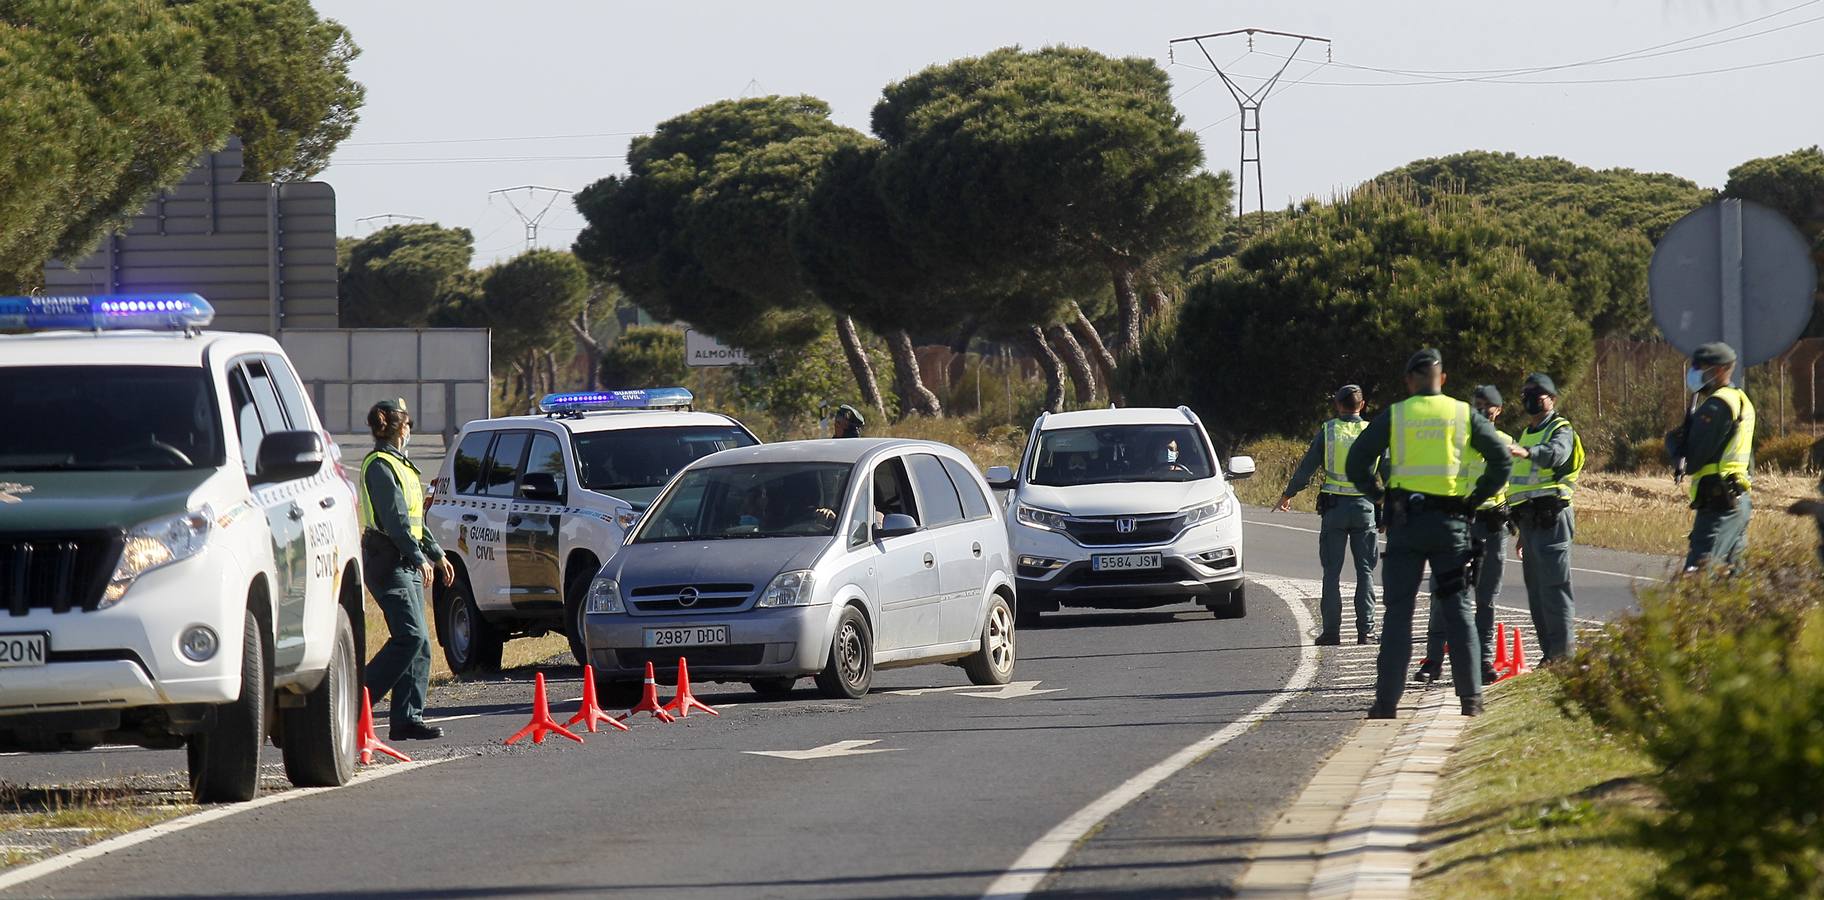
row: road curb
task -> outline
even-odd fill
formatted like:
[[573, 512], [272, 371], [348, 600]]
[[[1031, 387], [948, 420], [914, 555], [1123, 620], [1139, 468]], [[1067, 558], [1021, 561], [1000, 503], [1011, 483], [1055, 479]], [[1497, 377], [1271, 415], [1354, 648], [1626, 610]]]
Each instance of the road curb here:
[[1303, 896], [1319, 898], [1391, 898], [1408, 896], [1414, 869], [1420, 860], [1423, 823], [1443, 769], [1469, 719], [1458, 714], [1455, 695], [1441, 686], [1422, 692], [1411, 717], [1403, 721], [1365, 721], [1321, 769], [1265, 838], [1272, 855], [1259, 855], [1236, 885], [1239, 897]]

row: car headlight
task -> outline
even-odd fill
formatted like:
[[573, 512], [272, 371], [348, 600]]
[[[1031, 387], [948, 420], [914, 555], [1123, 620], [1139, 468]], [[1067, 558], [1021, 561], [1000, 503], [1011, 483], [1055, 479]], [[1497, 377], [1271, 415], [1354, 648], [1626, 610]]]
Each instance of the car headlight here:
[[765, 590], [756, 606], [760, 608], [787, 607], [807, 605], [813, 602], [814, 577], [810, 570], [795, 570], [782, 573], [775, 577]]
[[1046, 530], [1061, 531], [1065, 530], [1065, 518], [1062, 514], [1022, 504], [1017, 505], [1016, 516], [1017, 520], [1023, 524]]
[[591, 583], [585, 599], [585, 610], [589, 613], [623, 613], [625, 609], [616, 581], [602, 577], [597, 577]]
[[214, 516], [210, 508], [205, 505], [196, 509], [144, 523], [129, 530], [126, 535], [118, 563], [104, 591], [99, 607], [108, 608], [121, 600], [138, 578], [148, 572], [197, 555], [206, 546]]
[[1185, 527], [1196, 525], [1203, 522], [1228, 516], [1233, 505], [1232, 497], [1225, 497], [1220, 500], [1188, 509], [1184, 511], [1185, 521]]
[[639, 521], [639, 513], [635, 510], [631, 508], [625, 508], [616, 513], [615, 522], [625, 531], [631, 531], [634, 526]]

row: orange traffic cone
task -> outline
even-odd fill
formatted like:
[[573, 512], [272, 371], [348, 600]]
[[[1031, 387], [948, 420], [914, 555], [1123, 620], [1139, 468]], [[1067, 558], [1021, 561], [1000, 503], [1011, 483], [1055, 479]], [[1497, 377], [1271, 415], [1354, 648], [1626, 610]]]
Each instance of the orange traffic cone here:
[[360, 765], [370, 765], [375, 752], [383, 753], [404, 762], [412, 762], [410, 757], [380, 741], [374, 729], [369, 689], [363, 686], [362, 692], [361, 707], [359, 715], [357, 741]]
[[585, 665], [583, 672], [583, 697], [578, 711], [565, 725], [572, 726], [582, 723], [590, 733], [595, 733], [598, 721], [626, 732], [629, 728], [601, 709], [598, 704], [592, 665]]
[[1506, 642], [1507, 638], [1505, 623], [1497, 623], [1497, 629], [1494, 641], [1495, 654], [1492, 666], [1497, 673], [1504, 673], [1508, 667]]
[[645, 669], [643, 697], [627, 714], [619, 715], [618, 720], [623, 722], [635, 715], [644, 712], [649, 712], [656, 718], [663, 722], [675, 722], [674, 717], [659, 704], [653, 665], [648, 661]]
[[1521, 628], [1517, 626], [1513, 630], [1513, 646], [1508, 661], [1509, 666], [1508, 673], [1509, 677], [1518, 676], [1530, 672], [1531, 668], [1527, 663]]
[[542, 672], [536, 674], [532, 718], [529, 724], [505, 740], [505, 744], [510, 745], [530, 735], [534, 744], [541, 744], [547, 733], [555, 733], [582, 744], [584, 739], [555, 722], [549, 711], [544, 676]]
[[671, 701], [664, 706], [664, 710], [673, 714], [678, 718], [686, 717], [690, 709], [695, 708], [719, 717], [719, 711], [697, 700], [691, 692], [687, 664], [685, 657], [680, 657], [678, 667], [677, 694]]

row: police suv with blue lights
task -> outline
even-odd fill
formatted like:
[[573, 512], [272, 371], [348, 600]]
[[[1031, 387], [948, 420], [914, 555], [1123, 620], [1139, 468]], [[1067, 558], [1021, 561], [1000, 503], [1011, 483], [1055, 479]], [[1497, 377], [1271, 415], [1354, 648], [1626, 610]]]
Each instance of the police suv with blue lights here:
[[268, 738], [280, 745], [287, 774], [297, 786], [341, 785], [354, 774], [363, 618], [355, 489], [287, 357], [270, 336], [200, 331], [214, 316], [209, 304], [194, 293], [145, 296], [0, 297], [0, 571], [0, 751], [83, 750], [108, 742], [187, 750], [191, 784], [200, 801], [245, 801], [258, 791], [260, 749]]
[[432, 592], [436, 633], [450, 669], [458, 674], [498, 668], [505, 640], [557, 631], [566, 635], [579, 662], [587, 659], [582, 636], [583, 603], [592, 579], [640, 515], [677, 472], [710, 453], [760, 443], [751, 432], [731, 416], [692, 410], [694, 396], [684, 388], [550, 394], [540, 400], [540, 414], [473, 421], [466, 425], [432, 486], [433, 497], [425, 519], [457, 570], [455, 583]]

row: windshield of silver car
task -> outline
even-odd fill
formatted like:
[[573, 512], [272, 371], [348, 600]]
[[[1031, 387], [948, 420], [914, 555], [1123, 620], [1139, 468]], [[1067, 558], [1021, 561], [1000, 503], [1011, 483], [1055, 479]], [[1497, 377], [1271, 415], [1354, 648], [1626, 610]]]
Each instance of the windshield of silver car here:
[[833, 535], [849, 482], [852, 466], [842, 463], [795, 462], [718, 466], [690, 471], [680, 476], [645, 517], [632, 543], [784, 537], [826, 536]]

